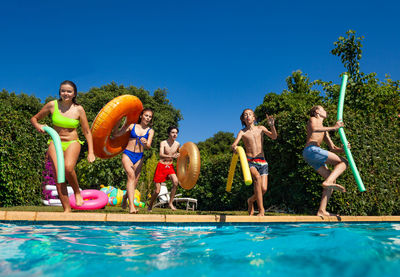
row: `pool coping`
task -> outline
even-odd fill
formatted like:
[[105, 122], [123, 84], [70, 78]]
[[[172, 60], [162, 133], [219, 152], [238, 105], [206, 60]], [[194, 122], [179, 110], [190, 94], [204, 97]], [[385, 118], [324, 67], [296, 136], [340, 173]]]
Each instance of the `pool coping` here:
[[217, 214], [213, 215], [177, 215], [169, 214], [165, 215], [159, 214], [128, 214], [106, 213], [83, 213], [75, 212], [66, 214], [61, 212], [32, 212], [26, 211], [22, 212], [16, 211], [0, 211], [0, 221], [33, 221], [31, 222], [51, 221], [64, 222], [62, 221], [89, 222], [147, 222], [170, 223], [266, 223], [270, 222], [283, 223], [306, 222], [394, 222], [400, 222], [400, 216], [329, 216], [325, 217], [315, 216], [263, 216], [265, 217], [253, 216], [221, 215]]

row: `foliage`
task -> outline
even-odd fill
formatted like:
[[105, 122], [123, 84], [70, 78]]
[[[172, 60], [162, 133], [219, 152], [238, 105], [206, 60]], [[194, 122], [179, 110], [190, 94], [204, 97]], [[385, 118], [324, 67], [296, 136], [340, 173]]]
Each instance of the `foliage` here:
[[216, 133], [213, 137], [209, 138], [202, 142], [198, 142], [198, 148], [202, 155], [214, 155], [231, 152], [231, 148], [230, 147], [234, 141], [235, 139], [233, 133], [219, 131], [221, 132]]
[[29, 122], [30, 117], [38, 112], [41, 107], [39, 99], [24, 94], [16, 95], [3, 90], [0, 94], [0, 163], [1, 167], [0, 174], [0, 206], [27, 205], [35, 205], [39, 204], [42, 190], [40, 184], [42, 183], [41, 172], [43, 168], [44, 152], [41, 150], [46, 147], [46, 138], [38, 133]]

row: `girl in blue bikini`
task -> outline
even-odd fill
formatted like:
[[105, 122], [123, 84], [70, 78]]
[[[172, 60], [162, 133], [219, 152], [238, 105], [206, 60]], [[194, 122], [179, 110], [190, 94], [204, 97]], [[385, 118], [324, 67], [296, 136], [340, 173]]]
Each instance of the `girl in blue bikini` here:
[[[31, 119], [31, 123], [39, 132], [44, 133], [43, 126], [37, 122], [44, 118], [49, 114], [52, 114], [52, 120], [53, 126], [59, 135], [61, 140], [61, 145], [64, 152], [65, 168], [65, 174], [69, 185], [73, 188], [77, 206], [83, 205], [83, 199], [81, 195], [77, 178], [74, 168], [77, 162], [78, 158], [83, 142], [79, 140], [78, 134], [76, 128], [81, 125], [84, 135], [88, 144], [88, 153], [87, 160], [92, 163], [95, 159], [92, 137], [86, 115], [82, 106], [76, 103], [77, 89], [75, 84], [70, 81], [63, 81], [60, 86], [59, 93], [60, 99], [49, 102], [35, 115]], [[61, 184], [56, 184], [59, 198], [61, 202], [65, 212], [71, 212], [66, 183]], [[57, 172], [56, 152], [54, 143], [49, 139], [49, 147], [47, 152], [53, 163]]]
[[[339, 128], [344, 126], [343, 122], [339, 121], [332, 127], [323, 127], [323, 120], [327, 117], [327, 113], [322, 106], [314, 106], [310, 111], [310, 118], [307, 124], [307, 141], [303, 152], [303, 156], [306, 162], [314, 168], [325, 180], [322, 184], [323, 190], [320, 206], [317, 215], [320, 216], [329, 216], [334, 215], [327, 212], [326, 209], [327, 203], [334, 189], [342, 192], [346, 191], [344, 187], [336, 183], [336, 179], [343, 173], [348, 166], [347, 160], [335, 154], [343, 152], [343, 148], [335, 146], [330, 137], [328, 131], [337, 131]], [[327, 143], [331, 151], [324, 150], [320, 147], [323, 140]], [[326, 163], [335, 166], [332, 171], [327, 168]]]
[[154, 134], [154, 130], [150, 127], [152, 122], [153, 112], [151, 109], [147, 108], [140, 113], [138, 124], [132, 124], [127, 127], [117, 131], [116, 130], [119, 124], [116, 124], [113, 131], [113, 135], [120, 136], [127, 132], [130, 132], [130, 138], [122, 156], [122, 163], [127, 176], [127, 185], [126, 183], [127, 192], [123, 200], [122, 207], [126, 208], [128, 198], [129, 200], [129, 213], [137, 213], [134, 203], [134, 196], [137, 183], [139, 179], [141, 170], [143, 165], [143, 153], [145, 149], [151, 148], [151, 145]]

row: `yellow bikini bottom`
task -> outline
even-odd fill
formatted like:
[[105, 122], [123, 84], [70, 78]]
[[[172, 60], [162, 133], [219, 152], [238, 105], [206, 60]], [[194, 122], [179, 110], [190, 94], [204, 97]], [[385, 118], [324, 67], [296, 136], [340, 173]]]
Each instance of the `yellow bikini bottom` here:
[[[61, 141], [61, 144], [63, 151], [66, 151], [68, 147], [69, 147], [71, 143], [76, 142], [80, 143], [82, 146], [84, 143], [85, 142], [78, 139], [77, 140], [65, 141]], [[51, 140], [48, 140], [48, 144], [49, 144], [54, 140], [49, 139]]]

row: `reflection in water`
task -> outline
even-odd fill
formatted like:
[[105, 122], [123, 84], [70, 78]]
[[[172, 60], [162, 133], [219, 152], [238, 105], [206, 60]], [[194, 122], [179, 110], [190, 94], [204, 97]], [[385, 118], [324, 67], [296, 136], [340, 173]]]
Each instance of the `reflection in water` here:
[[303, 275], [346, 276], [360, 275], [373, 276], [382, 275], [395, 276], [400, 267], [400, 224], [381, 223], [367, 224], [288, 224], [250, 225], [184, 226], [178, 225], [120, 226], [38, 225], [34, 226], [0, 223], [0, 276], [67, 276], [100, 275], [122, 276], [128, 273], [138, 273], [142, 275], [178, 275], [187, 274], [199, 276], [240, 275], [247, 274], [256, 275], [293, 276]]

